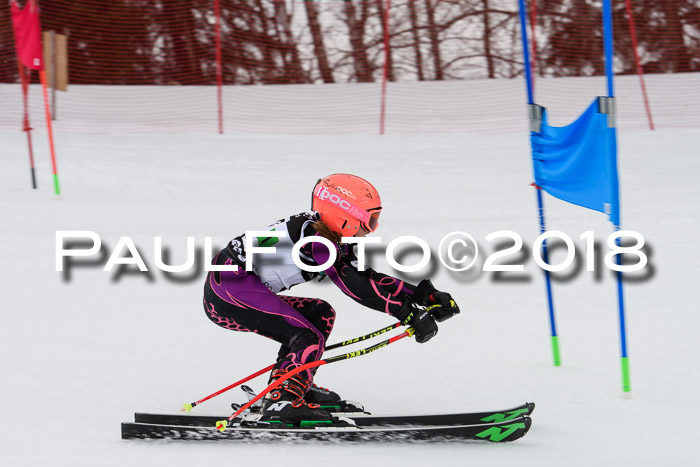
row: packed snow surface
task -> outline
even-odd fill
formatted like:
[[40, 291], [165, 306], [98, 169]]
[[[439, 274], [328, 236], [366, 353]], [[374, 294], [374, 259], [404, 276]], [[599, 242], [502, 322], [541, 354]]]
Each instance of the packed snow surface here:
[[[632, 391], [626, 398], [621, 389], [616, 281], [599, 261], [594, 272], [571, 268], [559, 274], [553, 288], [563, 366], [552, 366], [544, 278], [530, 253], [539, 228], [526, 130], [497, 134], [280, 135], [191, 133], [101, 134], [88, 121], [85, 131], [55, 132], [62, 191], [60, 199], [54, 196], [45, 130], [33, 131], [39, 190], [30, 189], [25, 134], [16, 129], [0, 128], [0, 235], [2, 324], [0, 331], [1, 464], [69, 466], [311, 465], [492, 466], [691, 465], [697, 441], [696, 414], [700, 382], [698, 263], [700, 128], [619, 131], [622, 227], [642, 233], [648, 243], [649, 265], [625, 284]], [[155, 267], [154, 236], [162, 237], [173, 265], [184, 262], [188, 235], [202, 248], [205, 235], [221, 248], [233, 236], [309, 208], [310, 189], [319, 177], [334, 172], [351, 172], [370, 179], [380, 191], [384, 208], [378, 232], [383, 245], [402, 234], [423, 237], [436, 252], [440, 240], [451, 231], [469, 232], [483, 250], [471, 272], [451, 273], [434, 258], [425, 270], [401, 276], [415, 283], [426, 276], [457, 300], [463, 313], [441, 324], [439, 334], [423, 346], [407, 339], [365, 356], [322, 367], [315, 380], [378, 413], [454, 412], [507, 408], [529, 400], [537, 403], [530, 434], [515, 443], [379, 444], [370, 445], [197, 443], [121, 441], [120, 422], [132, 420], [134, 411], [177, 412], [179, 408], [273, 362], [279, 345], [256, 335], [227, 331], [209, 322], [202, 309], [203, 272], [166, 275]], [[326, 281], [297, 286], [286, 293], [327, 299], [338, 312], [331, 343], [391, 324], [390, 316], [360, 307]], [[548, 228], [569, 234], [577, 246], [577, 257], [585, 265], [583, 231], [592, 230], [603, 247], [611, 228], [605, 215], [545, 197]], [[67, 273], [56, 272], [56, 231], [94, 231], [102, 238], [102, 258], [84, 260]], [[525, 264], [525, 272], [499, 275], [480, 271], [486, 256], [509, 245], [484, 240], [489, 233], [506, 229], [522, 235], [527, 251], [508, 259]], [[101, 271], [121, 237], [131, 236], [151, 273]], [[245, 399], [236, 388], [194, 409], [200, 414], [229, 415], [231, 402]], [[369, 265], [392, 274], [381, 249], [374, 249]], [[552, 252], [552, 262], [564, 260], [563, 248]], [[418, 254], [412, 250], [402, 261], [417, 262]], [[251, 385], [258, 391], [265, 384], [262, 378]]]

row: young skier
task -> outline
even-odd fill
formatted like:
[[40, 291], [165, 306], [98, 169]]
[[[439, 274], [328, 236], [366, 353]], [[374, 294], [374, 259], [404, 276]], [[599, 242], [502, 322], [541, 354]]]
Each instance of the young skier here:
[[[428, 279], [415, 286], [368, 268], [359, 272], [352, 244], [341, 243], [341, 237], [362, 237], [376, 230], [382, 207], [378, 191], [366, 180], [350, 174], [332, 174], [318, 181], [313, 190], [311, 211], [277, 221], [266, 229], [285, 235], [254, 238], [250, 240], [253, 247], [276, 247], [276, 253], [254, 255], [251, 271], [246, 271], [246, 235], [237, 236], [213, 258], [212, 265], [238, 265], [238, 271], [208, 272], [204, 289], [204, 308], [209, 319], [219, 326], [236, 331], [256, 333], [279, 342], [281, 347], [269, 382], [274, 381], [300, 365], [320, 359], [334, 324], [335, 312], [331, 305], [320, 299], [281, 295], [280, 292], [324, 274], [345, 294], [364, 306], [390, 314], [404, 324], [414, 327], [416, 340], [423, 344], [439, 331], [435, 320], [442, 321], [460, 312], [450, 294], [435, 289]], [[261, 421], [278, 421], [294, 425], [301, 421], [327, 421], [333, 419], [328, 411], [321, 409], [319, 405], [335, 405], [341, 400], [337, 393], [312, 384], [315, 370], [298, 373], [264, 397]], [[292, 248], [301, 238], [319, 236], [331, 241], [337, 255], [335, 261], [322, 273], [305, 271], [292, 261]], [[319, 266], [327, 262], [332, 254], [324, 244], [310, 241], [300, 248], [298, 257], [307, 266]]]

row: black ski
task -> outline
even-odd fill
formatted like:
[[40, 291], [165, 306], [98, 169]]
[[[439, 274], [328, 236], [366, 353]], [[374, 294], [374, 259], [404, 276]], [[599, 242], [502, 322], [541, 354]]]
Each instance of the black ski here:
[[[358, 413], [338, 413], [334, 415], [352, 418], [357, 426], [366, 427], [377, 426], [430, 425], [467, 425], [507, 421], [512, 420], [520, 416], [533, 414], [535, 403], [526, 403], [517, 407], [505, 410], [478, 412], [447, 414], [401, 415], [374, 415]], [[149, 424], [210, 427], [215, 426], [216, 422], [227, 418], [227, 416], [211, 416], [176, 414], [165, 414], [135, 413], [135, 422]]]
[[346, 416], [353, 419], [358, 426], [400, 426], [417, 424], [420, 425], [468, 425], [494, 423], [506, 422], [522, 416], [528, 416], [534, 411], [535, 403], [526, 403], [520, 406], [505, 410], [497, 411], [443, 414], [409, 415], [382, 415], [360, 414], [338, 414], [341, 416]]
[[250, 427], [231, 426], [222, 432], [216, 429], [212, 423], [211, 427], [140, 423], [122, 423], [122, 439], [210, 440], [255, 441], [313, 440], [318, 441], [361, 441], [368, 442], [391, 441], [422, 441], [471, 440], [497, 442], [505, 442], [517, 440], [527, 433], [531, 425], [531, 419], [525, 415], [510, 420], [492, 423], [441, 425], [377, 426], [335, 427], [331, 426], [307, 428], [284, 427], [274, 428], [268, 426]]

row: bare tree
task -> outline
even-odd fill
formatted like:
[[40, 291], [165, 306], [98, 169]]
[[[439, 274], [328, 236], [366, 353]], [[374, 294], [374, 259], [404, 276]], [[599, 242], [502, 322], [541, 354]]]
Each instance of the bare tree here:
[[197, 40], [197, 32], [201, 27], [193, 13], [194, 9], [202, 6], [200, 2], [192, 2], [185, 0], [174, 0], [156, 11], [160, 14], [155, 19], [160, 28], [160, 34], [164, 41], [164, 64], [163, 72], [167, 77], [167, 82], [176, 82], [180, 84], [192, 84], [199, 83], [202, 76], [200, 46]]
[[444, 80], [443, 66], [441, 54], [439, 33], [438, 26], [436, 23], [434, 6], [432, 0], [424, 0], [426, 9], [426, 17], [428, 25], [428, 30], [434, 66], [434, 80]]
[[487, 76], [491, 79], [495, 78], [494, 63], [491, 48], [491, 34], [492, 34], [489, 15], [490, 6], [489, 5], [489, 0], [482, 0], [483, 12], [483, 40], [484, 54], [487, 65]]
[[372, 68], [367, 55], [367, 50], [364, 39], [365, 29], [369, 13], [369, 2], [365, 1], [361, 1], [359, 16], [353, 0], [344, 0], [345, 17], [348, 29], [350, 42], [354, 64], [356, 80], [359, 82], [373, 82]]
[[324, 83], [333, 83], [335, 82], [329, 62], [328, 55], [324, 43], [323, 34], [319, 20], [319, 15], [317, 5], [314, 0], [306, 0], [304, 1], [308, 21], [314, 47], [314, 51], [318, 64], [320, 74]]
[[425, 79], [423, 67], [423, 59], [421, 50], [420, 27], [415, 1], [411, 0], [408, 0], [407, 4], [409, 12], [409, 16], [411, 25], [411, 31], [415, 56], [415, 66], [418, 80], [422, 81]]
[[277, 34], [281, 41], [285, 46], [281, 53], [284, 64], [285, 72], [285, 82], [290, 83], [304, 83], [309, 81], [304, 70], [303, 70], [299, 53], [292, 30], [291, 21], [291, 17], [287, 11], [285, 0], [272, 0], [274, 7], [277, 29]]
[[264, 75], [265, 82], [271, 83], [279, 83], [278, 75], [275, 71], [276, 66], [273, 51], [272, 41], [268, 39], [270, 31], [270, 23], [266, 13], [265, 6], [262, 0], [255, 0], [254, 10], [257, 15], [257, 20], [253, 23], [258, 25], [259, 40], [255, 42], [262, 52], [263, 58], [262, 62], [265, 68]]
[[688, 72], [692, 71], [691, 58], [690, 54], [685, 46], [684, 31], [683, 23], [681, 19], [683, 15], [682, 7], [686, 0], [668, 0], [662, 2], [666, 25], [667, 50], [671, 52], [668, 55], [673, 64], [672, 68], [674, 72]]

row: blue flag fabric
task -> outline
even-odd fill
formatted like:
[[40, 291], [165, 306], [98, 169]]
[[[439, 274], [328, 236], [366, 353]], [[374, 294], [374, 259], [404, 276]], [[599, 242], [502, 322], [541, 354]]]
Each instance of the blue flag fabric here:
[[548, 125], [546, 108], [542, 114], [542, 123], [540, 132], [531, 132], [531, 138], [535, 183], [551, 195], [562, 200], [591, 209], [609, 214], [610, 220], [614, 225], [619, 226], [619, 193], [618, 186], [616, 128], [608, 126], [608, 115], [600, 112], [597, 98], [576, 121], [565, 127], [556, 127]]

